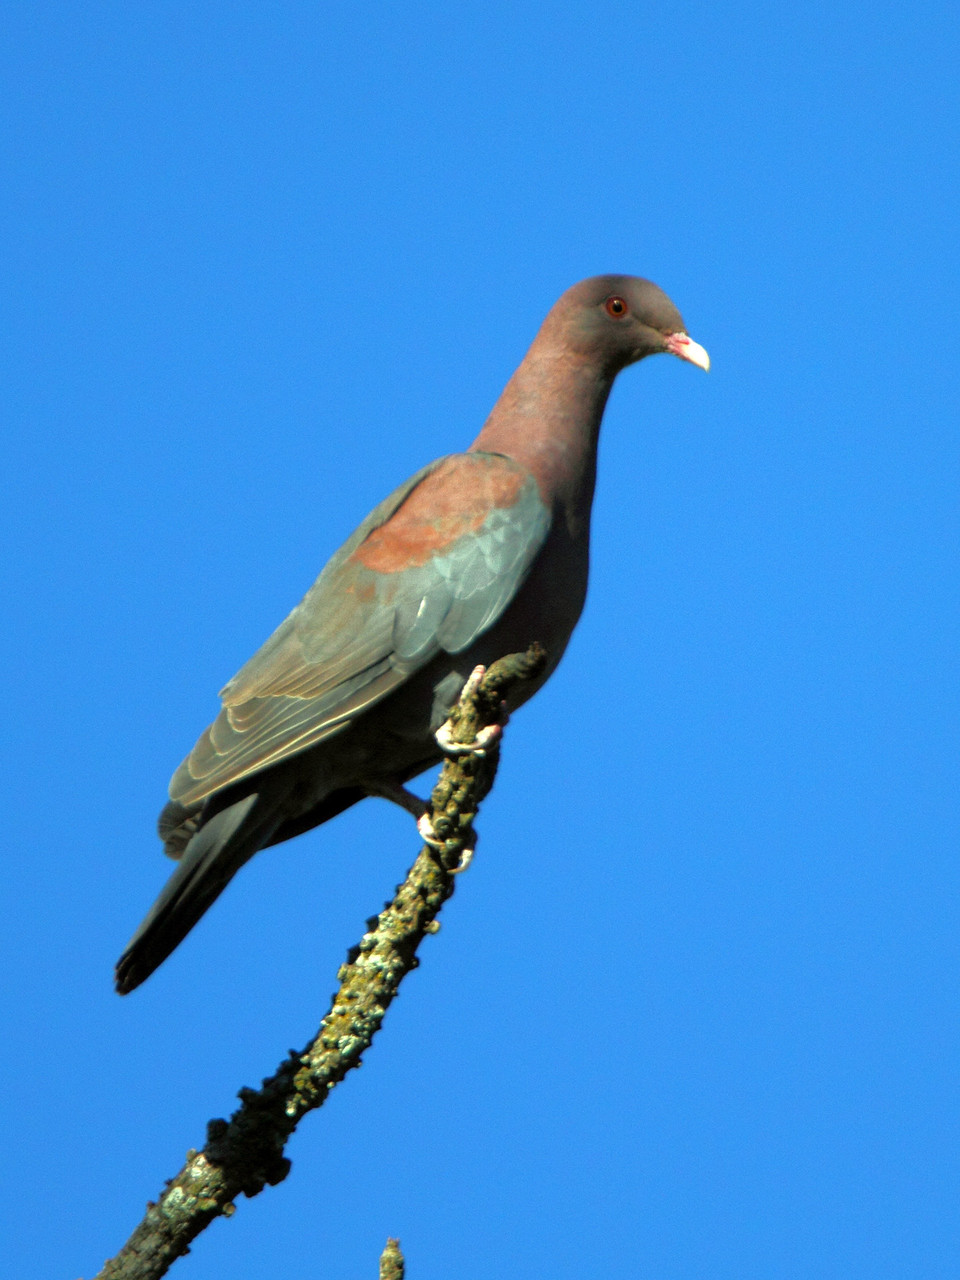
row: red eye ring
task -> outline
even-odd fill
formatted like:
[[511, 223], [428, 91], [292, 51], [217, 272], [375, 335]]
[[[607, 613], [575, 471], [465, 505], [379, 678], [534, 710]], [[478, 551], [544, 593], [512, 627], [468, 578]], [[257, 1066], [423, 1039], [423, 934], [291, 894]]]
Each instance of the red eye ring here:
[[619, 296], [614, 296], [607, 299], [604, 305], [607, 312], [613, 319], [622, 319], [628, 312], [628, 308], [624, 299]]

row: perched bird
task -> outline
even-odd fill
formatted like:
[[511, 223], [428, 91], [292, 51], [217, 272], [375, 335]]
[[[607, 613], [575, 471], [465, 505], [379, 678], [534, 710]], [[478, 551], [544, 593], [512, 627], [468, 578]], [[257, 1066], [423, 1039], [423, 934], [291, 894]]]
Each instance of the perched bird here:
[[473, 667], [539, 642], [549, 656], [544, 674], [515, 688], [513, 707], [534, 694], [558, 663], [581, 612], [587, 587], [589, 531], [600, 422], [615, 377], [623, 368], [651, 354], [667, 352], [708, 370], [708, 353], [688, 336], [680, 313], [659, 287], [644, 279], [610, 274], [582, 281], [559, 298], [470, 449], [441, 458], [416, 473], [378, 506], [332, 558], [303, 600], [221, 693], [222, 710], [175, 773], [158, 827], [166, 852], [180, 862], [117, 964], [115, 985], [122, 995], [136, 988], [171, 953], [245, 862], [259, 850], [305, 832], [367, 796], [387, 796], [417, 814], [425, 808], [403, 785], [443, 756], [435, 735]]

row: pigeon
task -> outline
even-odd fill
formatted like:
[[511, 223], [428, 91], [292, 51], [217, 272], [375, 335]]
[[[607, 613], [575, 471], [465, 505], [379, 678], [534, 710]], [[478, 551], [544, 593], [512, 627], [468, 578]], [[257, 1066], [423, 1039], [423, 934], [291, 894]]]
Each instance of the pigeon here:
[[302, 834], [369, 796], [387, 797], [421, 818], [427, 808], [404, 785], [444, 756], [436, 735], [473, 668], [538, 642], [548, 658], [537, 678], [516, 684], [506, 708], [510, 712], [535, 693], [558, 664], [584, 605], [600, 423], [613, 382], [622, 368], [663, 351], [708, 370], [708, 353], [689, 337], [678, 309], [655, 283], [636, 277], [607, 274], [582, 281], [559, 297], [469, 450], [434, 460], [393, 491], [332, 557], [302, 601], [221, 692], [222, 709], [174, 774], [158, 825], [167, 853], [179, 863], [116, 965], [116, 989], [123, 995], [138, 987], [184, 938], [238, 871], [259, 850]]

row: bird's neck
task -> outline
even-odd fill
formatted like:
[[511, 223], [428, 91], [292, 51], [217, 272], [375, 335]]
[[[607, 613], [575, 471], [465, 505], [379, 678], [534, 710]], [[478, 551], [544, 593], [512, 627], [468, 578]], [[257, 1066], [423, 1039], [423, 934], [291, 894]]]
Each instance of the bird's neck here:
[[471, 449], [504, 453], [526, 466], [535, 477], [546, 503], [565, 518], [572, 532], [577, 532], [588, 523], [595, 483], [597, 446], [600, 424], [614, 376], [596, 368], [596, 363], [578, 354], [539, 350], [536, 342], [508, 383]]

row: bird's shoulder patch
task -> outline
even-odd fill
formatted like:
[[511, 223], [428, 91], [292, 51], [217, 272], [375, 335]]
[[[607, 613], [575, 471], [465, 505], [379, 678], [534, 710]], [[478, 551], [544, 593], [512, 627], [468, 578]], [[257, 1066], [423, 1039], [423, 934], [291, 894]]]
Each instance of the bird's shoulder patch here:
[[351, 561], [375, 572], [388, 574], [422, 566], [462, 537], [480, 530], [495, 510], [510, 508], [516, 503], [525, 487], [533, 482], [529, 472], [517, 462], [500, 454], [473, 452], [453, 455], [445, 459], [416, 486], [393, 515], [383, 524], [374, 529], [350, 557]]

